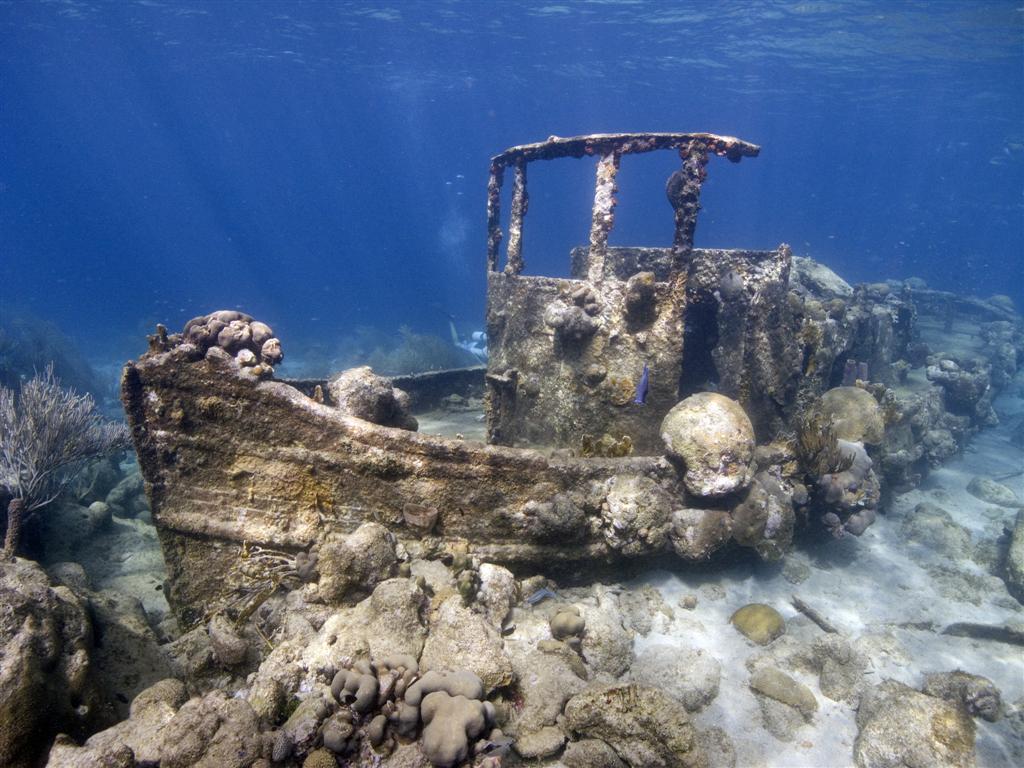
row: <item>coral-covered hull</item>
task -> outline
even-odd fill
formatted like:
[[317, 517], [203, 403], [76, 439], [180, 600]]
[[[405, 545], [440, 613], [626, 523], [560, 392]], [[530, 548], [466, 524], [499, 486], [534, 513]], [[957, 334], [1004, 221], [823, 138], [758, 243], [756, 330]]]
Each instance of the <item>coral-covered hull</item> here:
[[381, 426], [350, 417], [280, 381], [254, 382], [241, 376], [234, 360], [214, 355], [200, 357], [188, 343], [127, 364], [122, 378], [122, 395], [168, 566], [168, 596], [173, 605], [204, 605], [223, 588], [223, 578], [245, 543], [295, 551], [310, 547], [325, 530], [349, 531], [370, 520], [385, 524], [410, 546], [464, 539], [485, 560], [524, 566], [598, 560], [616, 555], [616, 540], [602, 530], [600, 511], [611, 477], [644, 477], [673, 493], [682, 494], [675, 468], [662, 457], [607, 459], [550, 458], [535, 451], [432, 436]]

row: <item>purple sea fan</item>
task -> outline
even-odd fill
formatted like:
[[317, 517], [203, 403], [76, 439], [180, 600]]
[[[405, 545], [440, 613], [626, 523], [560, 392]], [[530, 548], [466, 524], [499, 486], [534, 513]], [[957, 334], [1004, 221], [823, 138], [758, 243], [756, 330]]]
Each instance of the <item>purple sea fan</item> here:
[[852, 359], [847, 359], [844, 367], [842, 381], [842, 386], [854, 386], [858, 373], [858, 365], [856, 361]]

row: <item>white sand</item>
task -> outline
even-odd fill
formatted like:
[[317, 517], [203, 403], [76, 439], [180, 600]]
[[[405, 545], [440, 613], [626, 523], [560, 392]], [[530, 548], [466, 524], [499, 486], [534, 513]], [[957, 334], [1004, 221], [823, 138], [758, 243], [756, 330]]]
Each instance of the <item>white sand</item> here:
[[[1024, 698], [1024, 649], [1015, 645], [941, 635], [940, 630], [952, 622], [1024, 623], [1024, 608], [1006, 592], [1004, 584], [971, 560], [950, 562], [945, 556], [905, 540], [901, 532], [902, 517], [926, 500], [948, 510], [954, 521], [971, 532], [973, 543], [994, 537], [1015, 518], [1016, 509], [995, 507], [968, 494], [965, 488], [974, 475], [998, 476], [1024, 469], [1024, 454], [1008, 442], [1009, 429], [1024, 412], [1024, 401], [1008, 394], [995, 403], [1002, 425], [977, 435], [965, 453], [929, 475], [921, 487], [896, 498], [891, 508], [859, 539], [829, 540], [813, 551], [795, 551], [790, 558], [810, 565], [810, 577], [795, 586], [784, 578], [779, 568], [748, 564], [714, 572], [697, 568], [690, 572], [652, 574], [642, 580], [658, 588], [677, 616], [637, 642], [637, 651], [652, 641], [705, 649], [722, 663], [723, 672], [719, 695], [695, 720], [700, 727], [720, 726], [731, 736], [737, 750], [737, 766], [806, 766], [816, 768], [852, 765], [852, 749], [857, 730], [851, 706], [831, 701], [818, 690], [816, 675], [784, 670], [814, 691], [820, 707], [811, 724], [797, 729], [795, 742], [781, 742], [763, 729], [758, 703], [748, 687], [747, 659], [767, 651], [744, 639], [728, 622], [733, 612], [746, 603], [761, 602], [774, 606], [787, 620], [788, 634], [773, 644], [809, 643], [822, 632], [789, 604], [794, 593], [816, 609], [851, 639], [868, 635], [878, 636], [878, 650], [867, 677], [873, 684], [889, 677], [919, 688], [925, 673], [960, 669], [990, 678], [1001, 691], [1006, 706]], [[1024, 744], [1005, 718], [995, 725], [977, 719], [977, 765], [987, 767], [1020, 765], [1024, 759]], [[968, 588], [955, 597], [958, 570], [981, 578], [979, 589]], [[946, 591], [927, 570], [928, 566], [945, 566], [955, 575]], [[693, 612], [676, 607], [680, 596], [695, 593], [700, 602]], [[1024, 476], [1003, 481], [1024, 500]], [[934, 624], [934, 630], [899, 627], [907, 622]], [[714, 600], [715, 586], [725, 590], [725, 598]], [[1007, 391], [1020, 392], [1023, 376]]]

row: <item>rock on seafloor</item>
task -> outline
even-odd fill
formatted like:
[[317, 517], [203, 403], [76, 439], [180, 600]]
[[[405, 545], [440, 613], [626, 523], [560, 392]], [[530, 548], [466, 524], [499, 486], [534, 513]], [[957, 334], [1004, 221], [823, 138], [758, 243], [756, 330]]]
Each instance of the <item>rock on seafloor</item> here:
[[89, 656], [93, 646], [93, 628], [86, 607], [67, 587], [52, 585], [42, 569], [31, 561], [0, 559], [0, 726], [0, 765], [17, 768], [37, 765], [50, 740], [60, 731], [79, 735], [112, 720], [113, 711], [104, 705]]
[[968, 492], [977, 498], [990, 503], [1005, 507], [1020, 507], [1024, 506], [1021, 501], [1010, 488], [990, 478], [976, 475], [970, 482], [967, 487]]
[[895, 681], [887, 680], [865, 692], [857, 712], [858, 733], [854, 746], [854, 760], [858, 768], [905, 768], [909, 766], [940, 766], [951, 768], [974, 768], [975, 724], [966, 713], [950, 702], [924, 694]]
[[632, 768], [695, 768], [706, 765], [706, 757], [697, 742], [695, 730], [684, 707], [659, 689], [631, 684], [597, 685], [570, 699], [565, 708], [565, 723], [570, 733], [604, 741], [610, 745], [620, 759]]
[[1010, 533], [1010, 541], [1005, 558], [1004, 567], [1004, 580], [1010, 593], [1020, 602], [1024, 603], [1024, 509], [1016, 515], [1014, 526]]
[[481, 678], [488, 693], [496, 688], [509, 684], [512, 680], [512, 666], [502, 645], [500, 635], [477, 614], [463, 605], [460, 596], [451, 596], [438, 608], [437, 616], [425, 643], [420, 661], [424, 669], [447, 669], [458, 668], [471, 670]]
[[702, 649], [689, 649], [666, 643], [650, 645], [639, 653], [629, 672], [629, 679], [640, 684], [661, 688], [685, 707], [691, 713], [698, 712], [709, 704], [718, 695], [721, 676], [721, 664], [713, 655]]

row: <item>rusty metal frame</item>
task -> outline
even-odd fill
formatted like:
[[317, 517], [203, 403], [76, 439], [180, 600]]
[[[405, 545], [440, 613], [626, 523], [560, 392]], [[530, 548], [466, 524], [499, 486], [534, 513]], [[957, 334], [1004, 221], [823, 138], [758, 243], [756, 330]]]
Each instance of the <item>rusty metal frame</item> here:
[[614, 224], [616, 176], [622, 155], [669, 149], [678, 150], [682, 163], [680, 183], [672, 202], [675, 209], [674, 247], [679, 258], [691, 249], [699, 204], [700, 188], [706, 176], [706, 163], [711, 153], [737, 163], [744, 157], [757, 157], [761, 147], [737, 138], [706, 133], [618, 133], [614, 134], [595, 134], [566, 138], [552, 136], [546, 141], [512, 147], [491, 159], [487, 206], [488, 237], [487, 262], [489, 271], [498, 272], [499, 250], [503, 235], [500, 225], [500, 197], [506, 168], [514, 168], [514, 183], [508, 231], [509, 238], [504, 273], [511, 275], [520, 275], [524, 265], [522, 253], [522, 225], [528, 206], [526, 167], [532, 161], [574, 157], [599, 156], [590, 234], [590, 263], [587, 279], [597, 282], [603, 274], [608, 235]]

